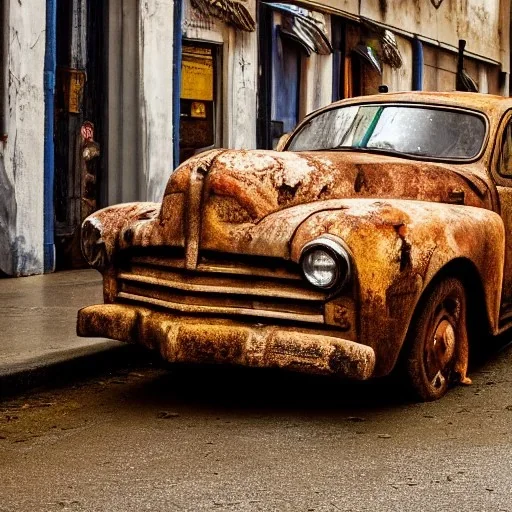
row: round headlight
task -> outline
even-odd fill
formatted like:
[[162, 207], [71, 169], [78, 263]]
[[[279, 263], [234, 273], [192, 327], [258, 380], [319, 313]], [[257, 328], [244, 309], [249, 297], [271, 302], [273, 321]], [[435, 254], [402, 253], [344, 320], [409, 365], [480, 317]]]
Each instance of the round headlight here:
[[92, 216], [89, 217], [83, 222], [81, 232], [81, 243], [82, 253], [85, 259], [90, 266], [101, 271], [107, 265], [107, 255], [104, 241], [102, 237], [103, 233], [103, 227], [99, 219]]
[[305, 255], [302, 266], [304, 274], [310, 283], [321, 288], [329, 288], [336, 282], [338, 273], [337, 264], [335, 258], [323, 249], [318, 248], [310, 251]]
[[341, 288], [349, 278], [351, 269], [350, 262], [350, 258], [347, 251], [341, 244], [330, 238], [322, 237], [307, 244], [303, 249], [301, 257], [301, 265], [304, 276], [313, 286], [328, 290], [335, 288]]

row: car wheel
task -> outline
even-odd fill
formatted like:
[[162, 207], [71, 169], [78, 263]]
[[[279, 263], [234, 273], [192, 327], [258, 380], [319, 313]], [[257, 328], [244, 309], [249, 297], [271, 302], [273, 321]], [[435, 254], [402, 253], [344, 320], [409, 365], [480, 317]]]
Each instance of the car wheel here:
[[417, 397], [425, 402], [437, 399], [443, 396], [454, 381], [459, 381], [465, 384], [472, 382], [466, 377], [468, 361], [468, 343], [466, 311], [466, 294], [463, 284], [456, 278], [446, 278], [433, 286], [421, 302], [411, 326], [408, 342], [408, 352], [406, 362], [406, 371], [413, 390]]

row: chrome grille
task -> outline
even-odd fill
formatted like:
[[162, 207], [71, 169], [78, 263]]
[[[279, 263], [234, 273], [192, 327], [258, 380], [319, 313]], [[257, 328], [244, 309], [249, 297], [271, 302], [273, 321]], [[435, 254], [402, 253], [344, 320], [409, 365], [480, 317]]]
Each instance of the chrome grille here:
[[324, 323], [323, 307], [326, 297], [325, 293], [310, 288], [301, 276], [296, 265], [269, 259], [247, 258], [233, 255], [232, 260], [224, 259], [211, 255], [201, 256], [196, 269], [192, 271], [185, 269], [184, 260], [180, 255], [168, 256], [144, 254], [130, 256], [127, 266], [118, 273], [118, 301], [146, 304], [188, 314], [200, 313], [221, 316], [229, 316], [233, 315], [288, 320], [311, 323]]

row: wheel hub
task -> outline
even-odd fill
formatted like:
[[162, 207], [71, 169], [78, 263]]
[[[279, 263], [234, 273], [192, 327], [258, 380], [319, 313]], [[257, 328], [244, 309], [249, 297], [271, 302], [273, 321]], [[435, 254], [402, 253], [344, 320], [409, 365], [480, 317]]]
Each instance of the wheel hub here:
[[455, 349], [456, 339], [455, 329], [448, 319], [442, 317], [436, 324], [431, 342], [429, 346], [426, 361], [426, 369], [427, 375], [431, 383], [435, 388], [439, 388], [443, 386], [448, 375], [449, 368], [449, 364], [453, 357]]

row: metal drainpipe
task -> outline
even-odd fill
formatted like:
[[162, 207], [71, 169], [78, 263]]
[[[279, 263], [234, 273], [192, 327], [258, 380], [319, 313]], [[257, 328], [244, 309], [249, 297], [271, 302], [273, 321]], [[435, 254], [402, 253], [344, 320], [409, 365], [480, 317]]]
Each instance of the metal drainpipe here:
[[44, 134], [44, 273], [55, 271], [54, 219], [54, 102], [56, 59], [56, 0], [46, 0], [46, 36], [44, 72], [45, 129]]
[[6, 142], [8, 135], [8, 113], [9, 109], [8, 100], [8, 55], [9, 33], [9, 0], [0, 0], [0, 26], [3, 27], [0, 43], [0, 113], [0, 142]]
[[173, 109], [173, 167], [176, 168], [179, 164], [179, 143], [180, 121], [180, 105], [181, 83], [182, 46], [182, 0], [174, 0], [174, 28], [173, 67], [173, 97], [172, 101]]
[[413, 90], [419, 91], [423, 90], [423, 70], [424, 64], [423, 45], [421, 41], [416, 37], [413, 40]]

